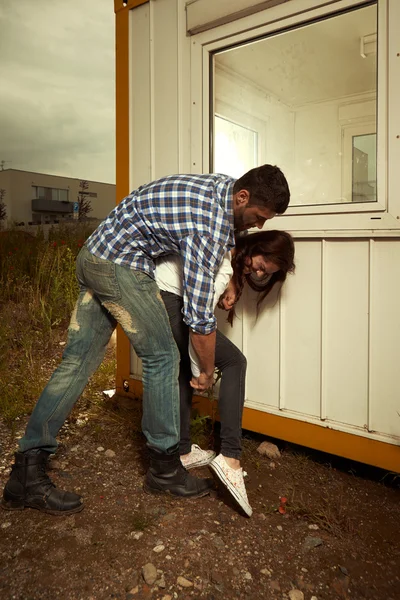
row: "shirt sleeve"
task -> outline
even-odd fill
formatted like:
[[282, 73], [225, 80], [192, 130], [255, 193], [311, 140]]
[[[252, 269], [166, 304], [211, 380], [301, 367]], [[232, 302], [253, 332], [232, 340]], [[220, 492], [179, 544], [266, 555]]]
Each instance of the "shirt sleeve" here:
[[231, 279], [233, 274], [233, 270], [231, 264], [231, 252], [227, 252], [224, 257], [221, 266], [220, 266], [215, 279], [215, 284], [214, 307], [218, 304], [219, 299], [226, 289]]
[[214, 284], [216, 273], [222, 262], [226, 249], [220, 244], [207, 235], [201, 235], [197, 233], [182, 240], [180, 246], [183, 263], [183, 320], [193, 330], [201, 334], [208, 334], [214, 331], [217, 326], [216, 319], [214, 315], [214, 295], [215, 291]]

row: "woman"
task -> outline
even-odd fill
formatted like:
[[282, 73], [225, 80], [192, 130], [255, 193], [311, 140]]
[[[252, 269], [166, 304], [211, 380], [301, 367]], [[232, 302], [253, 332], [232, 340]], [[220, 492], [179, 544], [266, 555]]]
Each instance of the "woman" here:
[[[190, 442], [190, 422], [193, 390], [191, 386], [192, 373], [195, 378], [199, 372], [195, 354], [189, 343], [189, 328], [182, 320], [182, 267], [178, 256], [168, 256], [156, 263], [156, 280], [160, 289], [168, 313], [173, 334], [181, 355], [179, 382], [180, 388], [180, 408], [181, 430], [180, 451], [182, 464], [188, 469], [208, 464], [249, 517], [253, 513], [248, 500], [243, 478], [243, 472], [240, 464], [241, 450], [241, 428], [245, 389], [246, 359], [239, 349], [217, 329], [217, 335], [215, 357], [215, 366], [221, 373], [221, 380], [219, 398], [219, 409], [221, 425], [221, 452], [216, 458], [216, 453], [210, 450], [203, 450]], [[262, 302], [276, 284], [283, 285], [288, 272], [294, 271], [294, 246], [292, 237], [287, 232], [277, 231], [264, 231], [248, 235], [237, 239], [230, 267], [229, 262], [230, 257], [226, 256], [216, 277], [215, 286], [215, 302], [219, 307], [229, 311], [228, 320], [232, 323], [234, 316], [234, 306], [240, 297], [245, 283], [258, 292], [257, 310], [259, 311]]]

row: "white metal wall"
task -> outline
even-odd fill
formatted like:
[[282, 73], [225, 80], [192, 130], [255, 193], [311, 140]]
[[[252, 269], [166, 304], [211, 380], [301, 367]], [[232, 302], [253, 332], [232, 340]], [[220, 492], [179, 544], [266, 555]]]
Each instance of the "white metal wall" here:
[[220, 328], [242, 348], [248, 359], [246, 406], [312, 422], [318, 422], [337, 429], [387, 441], [400, 442], [400, 390], [398, 341], [400, 337], [400, 312], [398, 308], [400, 293], [400, 240], [370, 239], [345, 240], [335, 239], [307, 240], [297, 239], [296, 244], [296, 274], [289, 276], [278, 301], [269, 300], [255, 321], [255, 299], [252, 291], [244, 297], [243, 319], [237, 320], [232, 333], [222, 322]]
[[[279, 300], [271, 297], [256, 321], [253, 292], [245, 293], [238, 311], [239, 317], [231, 330], [219, 316], [220, 326], [246, 354], [248, 361], [246, 405], [261, 410], [396, 444], [400, 444], [400, 390], [398, 341], [400, 337], [400, 239], [376, 236], [358, 231], [352, 235], [353, 225], [324, 234], [318, 222], [314, 230], [310, 216], [305, 227], [297, 226], [291, 230], [296, 237], [296, 274], [289, 277]], [[209, 84], [201, 55], [191, 53], [195, 39], [186, 36], [185, 0], [163, 0], [143, 5], [131, 12], [131, 188], [171, 172], [200, 172], [206, 139], [207, 106], [198, 107], [203, 87]], [[392, 168], [388, 183], [393, 197], [397, 197], [398, 175]], [[141, 364], [132, 351], [131, 376], [141, 377]], [[290, 229], [290, 218], [274, 219], [273, 227]], [[191, 70], [199, 68], [199, 76], [191, 79]], [[336, 215], [329, 215], [333, 223], [339, 223]], [[366, 222], [362, 214], [353, 217]]]
[[[233, 329], [226, 322], [223, 311], [218, 312], [219, 327], [244, 353], [248, 360], [246, 406], [360, 435], [379, 440], [400, 443], [400, 388], [399, 367], [400, 313], [399, 308], [400, 286], [400, 240], [371, 239], [353, 240], [298, 240], [296, 244], [296, 273], [288, 277], [279, 297], [272, 293], [256, 317], [256, 296], [250, 289], [243, 295]], [[132, 375], [141, 377], [141, 363], [132, 352]]]
[[[186, 24], [184, 0], [163, 0], [159, 2], [149, 2], [130, 11], [130, 86], [131, 90], [130, 103], [130, 185], [131, 189], [165, 175], [191, 171], [190, 150], [190, 38], [186, 36]], [[131, 372], [134, 377], [141, 377], [141, 363], [132, 349], [131, 356]]]

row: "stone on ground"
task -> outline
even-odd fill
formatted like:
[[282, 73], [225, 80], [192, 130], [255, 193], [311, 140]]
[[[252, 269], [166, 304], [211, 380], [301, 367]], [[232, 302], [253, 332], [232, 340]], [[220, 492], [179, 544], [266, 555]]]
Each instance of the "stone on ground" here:
[[258, 453], [271, 459], [271, 460], [280, 458], [281, 456], [280, 452], [277, 446], [274, 444], [265, 441], [261, 443], [257, 450]]

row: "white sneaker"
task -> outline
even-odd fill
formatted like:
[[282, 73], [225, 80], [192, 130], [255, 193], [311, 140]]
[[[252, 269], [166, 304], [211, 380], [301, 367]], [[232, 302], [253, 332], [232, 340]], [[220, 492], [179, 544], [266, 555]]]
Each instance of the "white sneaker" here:
[[196, 444], [191, 445], [191, 452], [187, 455], [181, 458], [182, 465], [188, 470], [193, 468], [208, 465], [216, 457], [216, 453], [211, 450], [203, 450]]
[[249, 517], [252, 515], [252, 509], [249, 504], [243, 477], [245, 476], [242, 468], [234, 469], [229, 466], [221, 453], [210, 463], [210, 467], [220, 480], [224, 484], [235, 500]]

